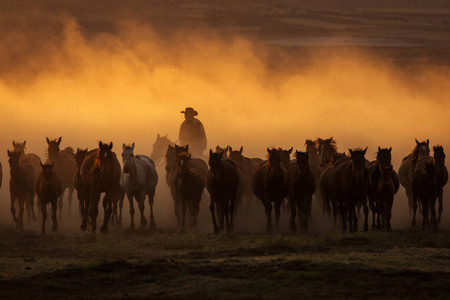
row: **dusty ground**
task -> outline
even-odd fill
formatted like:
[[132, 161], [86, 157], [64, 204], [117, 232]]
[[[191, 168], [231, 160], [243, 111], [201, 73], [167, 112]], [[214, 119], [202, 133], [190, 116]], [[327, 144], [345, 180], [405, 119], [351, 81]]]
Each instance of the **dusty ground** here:
[[[167, 230], [164, 222], [157, 220], [163, 229], [154, 232], [117, 230], [108, 235], [81, 233], [76, 226], [57, 234], [40, 235], [37, 230], [16, 231], [10, 224], [10, 216], [7, 210], [7, 182], [4, 177], [2, 204], [6, 212], [0, 226], [0, 298], [8, 299], [91, 298], [160, 298], [165, 299], [202, 298], [262, 298], [447, 298], [450, 291], [450, 232], [444, 229], [437, 233], [419, 230], [395, 230], [391, 233], [375, 232], [344, 235], [332, 230], [310, 235], [242, 233], [214, 236], [207, 231], [180, 233]], [[265, 57], [274, 70], [281, 70], [294, 59], [310, 65], [310, 58], [320, 59], [315, 47], [324, 46], [333, 53], [346, 53], [348, 47], [358, 46], [360, 51], [385, 59], [405, 73], [414, 76], [413, 70], [425, 65], [446, 68], [450, 67], [450, 4], [442, 0], [418, 1], [401, 0], [359, 1], [350, 0], [272, 1], [183, 1], [179, 0], [133, 1], [72, 1], [0, 0], [0, 36], [16, 41], [8, 45], [0, 65], [0, 75], [7, 82], [28, 73], [38, 74], [43, 65], [32, 62], [49, 59], [39, 51], [46, 51], [46, 40], [57, 45], [63, 34], [62, 18], [75, 19], [86, 37], [102, 34], [120, 34], [118, 23], [131, 21], [151, 26], [159, 38], [177, 40], [180, 30], [204, 37], [222, 37], [241, 36], [264, 46]], [[7, 164], [5, 159], [2, 166], [6, 175]], [[209, 219], [209, 214], [203, 214], [204, 219]]]

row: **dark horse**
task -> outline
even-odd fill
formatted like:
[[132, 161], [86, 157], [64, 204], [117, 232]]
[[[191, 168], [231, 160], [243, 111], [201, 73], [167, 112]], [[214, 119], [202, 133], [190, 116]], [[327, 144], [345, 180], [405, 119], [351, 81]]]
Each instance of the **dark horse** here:
[[[226, 221], [227, 232], [233, 232], [233, 217], [236, 199], [237, 191], [239, 184], [239, 175], [238, 170], [234, 162], [229, 159], [222, 159], [223, 152], [218, 153], [214, 153], [210, 150], [209, 169], [206, 180], [206, 186], [211, 198], [210, 208], [211, 212], [214, 229], [214, 234], [224, 230], [224, 217]], [[215, 216], [215, 211], [217, 207], [217, 218], [219, 219], [220, 229], [217, 224]]]
[[378, 150], [376, 160], [367, 164], [371, 180], [371, 185], [369, 195], [369, 206], [373, 214], [372, 227], [375, 227], [375, 217], [377, 214], [377, 222], [376, 227], [380, 228], [382, 227], [389, 231], [391, 230], [391, 226], [390, 221], [392, 214], [391, 214], [394, 197], [399, 188], [399, 181], [398, 176], [391, 163], [391, 154], [392, 148], [387, 149], [378, 147]]
[[[76, 171], [73, 177], [73, 183], [74, 187], [77, 192], [77, 197], [79, 201], [79, 205], [80, 215], [85, 210], [86, 196], [87, 198], [86, 192], [82, 178], [81, 173], [81, 167], [85, 158], [90, 152], [88, 152], [88, 149], [84, 149], [84, 150], [77, 148], [77, 150], [74, 156], [74, 157], [76, 164]], [[91, 153], [93, 151], [95, 150], [91, 150]]]
[[423, 229], [426, 226], [430, 226], [429, 216], [429, 212], [431, 212], [431, 226], [435, 227], [437, 226], [436, 217], [435, 204], [440, 190], [437, 171], [434, 162], [428, 162], [427, 159], [422, 159], [417, 162], [415, 170], [413, 174], [411, 187], [413, 200], [413, 207], [414, 211], [412, 225], [415, 226], [415, 219], [418, 199], [420, 199], [422, 207], [423, 222], [422, 223]]
[[405, 189], [406, 195], [407, 195], [410, 212], [414, 210], [413, 198], [412, 193], [412, 179], [418, 160], [431, 158], [430, 155], [429, 142], [428, 138], [425, 142], [419, 142], [416, 138], [416, 146], [408, 156], [404, 157], [399, 168], [398, 173], [400, 183]]
[[[28, 164], [20, 164], [20, 152], [10, 152], [8, 149], [7, 153], [8, 153], [11, 177], [10, 178], [10, 198], [11, 204], [10, 209], [13, 216], [13, 219], [19, 229], [23, 229], [23, 219], [24, 207], [26, 204], [28, 219], [29, 222], [31, 217], [35, 220], [34, 209], [35, 183], [35, 174], [32, 166]], [[16, 218], [15, 205], [16, 199], [18, 200], [19, 212]]]
[[282, 150], [281, 148], [277, 149], [273, 148], [271, 149], [267, 148], [268, 156], [268, 161], [258, 167], [252, 179], [251, 185], [254, 193], [262, 202], [265, 208], [265, 210], [267, 221], [266, 232], [272, 232], [272, 220], [271, 216], [272, 206], [272, 202], [274, 202], [275, 215], [276, 221], [276, 226], [278, 226], [280, 214], [280, 207], [282, 202], [288, 194], [284, 181], [286, 171], [281, 162], [281, 154]]
[[39, 156], [33, 153], [25, 153], [26, 147], [26, 140], [22, 143], [13, 141], [12, 143], [14, 150], [14, 152], [19, 152], [20, 154], [20, 163], [23, 164], [28, 164], [32, 166], [36, 175], [40, 174], [41, 170], [41, 160]]
[[47, 205], [51, 203], [52, 209], [52, 219], [53, 223], [52, 230], [56, 232], [58, 228], [58, 224], [56, 215], [58, 198], [62, 192], [61, 183], [57, 175], [53, 170], [53, 163], [50, 165], [41, 165], [42, 170], [37, 180], [36, 185], [36, 193], [38, 197], [38, 200], [41, 206], [42, 216], [42, 223], [41, 232], [45, 234], [45, 224], [47, 216]]
[[298, 212], [300, 222], [306, 231], [307, 229], [307, 224], [311, 214], [312, 195], [314, 194], [316, 181], [314, 175], [310, 169], [308, 152], [303, 152], [295, 151], [296, 162], [290, 165], [285, 177], [285, 184], [288, 190], [291, 208], [290, 226], [291, 230], [295, 232], [297, 228], [295, 220], [296, 216]]
[[[185, 219], [187, 210], [189, 210], [191, 217], [191, 225], [195, 227], [197, 226], [197, 221], [199, 210], [199, 205], [205, 185], [206, 176], [204, 176], [202, 170], [191, 166], [190, 161], [192, 155], [187, 152], [181, 152], [177, 158], [177, 166], [171, 173], [172, 176], [171, 181], [171, 187], [174, 191], [175, 201], [175, 206], [181, 205], [181, 227], [183, 231], [185, 227]], [[176, 211], [177, 219], [179, 216], [177, 213], [177, 207]]]
[[370, 179], [369, 172], [366, 166], [365, 154], [367, 149], [357, 149], [353, 150], [349, 149], [350, 157], [344, 157], [334, 165], [329, 182], [332, 194], [337, 200], [342, 219], [343, 227], [343, 231], [346, 231], [347, 218], [350, 232], [357, 231], [358, 228], [356, 212], [356, 205], [358, 201], [363, 205], [365, 217], [364, 230], [368, 232], [368, 215], [369, 209], [367, 205], [367, 201], [370, 185]]
[[112, 141], [109, 145], [99, 142], [99, 147], [87, 155], [81, 167], [81, 174], [86, 193], [86, 201], [84, 207], [82, 224], [80, 228], [84, 231], [87, 227], [88, 215], [91, 219], [92, 231], [95, 232], [97, 225], [96, 221], [98, 214], [98, 205], [101, 193], [106, 193], [103, 199], [104, 215], [104, 219], [103, 224], [100, 229], [102, 233], [108, 233], [108, 224], [112, 211], [112, 204], [120, 197], [121, 191], [120, 183], [121, 169], [120, 164], [115, 153], [111, 151], [113, 146]]
[[73, 177], [76, 171], [76, 164], [73, 158], [74, 154], [75, 154], [72, 148], [68, 147], [64, 150], [60, 150], [60, 145], [62, 138], [51, 140], [47, 136], [46, 140], [48, 145], [48, 159], [46, 164], [54, 163], [54, 170], [59, 176], [62, 186], [62, 192], [58, 204], [60, 215], [61, 217], [63, 205], [63, 200], [65, 189], [68, 188], [69, 190], [68, 201], [69, 199], [69, 216], [71, 211], [71, 202], [72, 204], [74, 186]]
[[434, 161], [436, 166], [439, 186], [438, 205], [439, 203], [437, 224], [439, 224], [441, 220], [441, 216], [443, 211], [443, 187], [447, 184], [448, 180], [448, 171], [445, 165], [445, 160], [446, 154], [445, 156], [444, 150], [442, 146], [435, 146], [433, 147], [434, 155]]

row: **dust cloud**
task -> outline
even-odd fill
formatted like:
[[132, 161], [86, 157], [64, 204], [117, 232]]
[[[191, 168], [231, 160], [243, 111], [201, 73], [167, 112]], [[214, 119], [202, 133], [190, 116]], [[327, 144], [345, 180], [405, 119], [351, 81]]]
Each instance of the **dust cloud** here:
[[[267, 146], [304, 149], [305, 139], [334, 137], [341, 152], [354, 147], [369, 147], [367, 158], [373, 160], [378, 147], [393, 147], [393, 165], [397, 170], [401, 160], [415, 145], [414, 139], [423, 140], [430, 139], [431, 145], [441, 144], [448, 150], [450, 126], [448, 119], [450, 86], [448, 82], [450, 71], [447, 67], [420, 65], [398, 67], [395, 61], [350, 46], [340, 49], [313, 47], [300, 50], [289, 50], [237, 36], [224, 38], [207, 29], [199, 33], [183, 29], [164, 37], [149, 25], [134, 21], [114, 23], [115, 32], [86, 33], [75, 18], [54, 16], [51, 21], [40, 23], [34, 18], [27, 20], [17, 17], [18, 26], [0, 30], [0, 61], [1, 145], [0, 160], [3, 165], [3, 185], [0, 191], [1, 223], [13, 224], [9, 210], [9, 169], [6, 150], [12, 148], [11, 141], [27, 141], [27, 151], [38, 154], [45, 161], [46, 137], [53, 139], [62, 136], [62, 147], [95, 148], [98, 141], [113, 142], [116, 153], [120, 154], [122, 143], [136, 142], [136, 153], [149, 155], [157, 134], [167, 135], [172, 141], [177, 140], [179, 126], [184, 119], [180, 111], [189, 106], [194, 107], [205, 127], [209, 147], [221, 146], [244, 147], [244, 155], [251, 157], [264, 157]], [[160, 167], [155, 207], [156, 221], [160, 227], [173, 228], [175, 223], [171, 201], [165, 181], [164, 169]], [[408, 227], [409, 219], [403, 188], [397, 194], [393, 217], [393, 228]], [[243, 231], [264, 231], [265, 225], [263, 209], [257, 205], [255, 222], [249, 226], [238, 224]], [[207, 196], [201, 208], [201, 230], [211, 231]], [[77, 230], [79, 224], [76, 215], [77, 201], [75, 197], [72, 209], [73, 225], [65, 228]], [[319, 205], [315, 205], [315, 230], [331, 227], [320, 223]], [[126, 203], [124, 210], [124, 226], [128, 226], [128, 207]]]

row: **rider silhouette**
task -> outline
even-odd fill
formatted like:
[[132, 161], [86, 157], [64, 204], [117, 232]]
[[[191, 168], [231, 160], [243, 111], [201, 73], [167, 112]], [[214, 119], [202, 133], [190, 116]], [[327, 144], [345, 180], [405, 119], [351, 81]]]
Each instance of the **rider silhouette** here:
[[189, 149], [193, 156], [201, 156], [207, 145], [207, 141], [205, 131], [203, 125], [200, 120], [195, 118], [199, 113], [191, 107], [187, 107], [185, 110], [180, 112], [185, 114], [185, 121], [181, 124], [179, 134], [179, 141], [182, 146], [189, 145]]

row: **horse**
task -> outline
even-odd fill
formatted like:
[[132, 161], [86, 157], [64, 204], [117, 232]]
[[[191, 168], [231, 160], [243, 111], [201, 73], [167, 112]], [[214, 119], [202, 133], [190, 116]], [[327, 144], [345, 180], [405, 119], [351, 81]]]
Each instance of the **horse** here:
[[426, 159], [430, 158], [429, 140], [423, 141], [425, 142], [420, 142], [415, 138], [416, 146], [409, 155], [403, 158], [399, 168], [398, 173], [400, 183], [405, 189], [406, 194], [408, 199], [408, 206], [411, 213], [414, 209], [413, 199], [412, 192], [412, 186], [411, 188], [413, 174], [415, 170], [417, 162], [425, 158]]
[[316, 145], [317, 153], [317, 164], [315, 167], [319, 191], [320, 198], [322, 199], [322, 212], [330, 217], [332, 210], [334, 215], [335, 223], [338, 212], [337, 204], [332, 197], [331, 192], [328, 181], [331, 173], [330, 173], [333, 168], [333, 157], [336, 157], [338, 154], [336, 141], [332, 137], [328, 139], [323, 139], [319, 138], [315, 141]]
[[37, 180], [36, 185], [36, 193], [38, 197], [38, 200], [41, 206], [42, 216], [42, 223], [41, 232], [45, 234], [45, 224], [47, 216], [47, 205], [51, 203], [52, 209], [52, 219], [53, 223], [52, 230], [57, 231], [58, 230], [57, 213], [57, 204], [58, 198], [62, 192], [62, 188], [61, 183], [57, 175], [53, 170], [54, 164], [48, 165], [49, 164], [44, 165], [41, 163], [42, 170]]
[[[203, 159], [195, 157], [191, 157], [189, 160], [189, 165], [191, 168], [195, 168], [199, 170], [201, 172], [201, 176], [205, 179], [208, 171], [208, 165]], [[189, 150], [189, 145], [181, 146], [175, 145], [175, 149], [177, 157], [177, 158], [183, 153], [190, 153]]]
[[266, 231], [271, 232], [273, 231], [271, 214], [273, 201], [274, 203], [276, 226], [278, 227], [280, 214], [280, 207], [282, 202], [288, 194], [284, 181], [286, 170], [281, 163], [281, 156], [282, 148], [277, 149], [273, 148], [271, 149], [267, 148], [268, 156], [268, 161], [260, 166], [258, 168], [254, 174], [251, 184], [254, 193], [262, 202], [264, 206], [267, 220]]
[[88, 152], [88, 149], [81, 149], [77, 148], [77, 150], [74, 156], [74, 159], [76, 163], [76, 171], [73, 177], [73, 183], [74, 187], [77, 192], [77, 197], [79, 201], [79, 206], [80, 214], [82, 215], [85, 208], [84, 206], [86, 202], [86, 196], [87, 198], [85, 187], [82, 179], [81, 172], [81, 167], [83, 163], [85, 158], [92, 152], [96, 150], [91, 150], [91, 152]]
[[333, 196], [337, 201], [342, 219], [344, 233], [347, 229], [347, 218], [350, 232], [357, 231], [358, 228], [356, 212], [356, 205], [358, 201], [363, 204], [365, 217], [364, 230], [368, 232], [368, 217], [369, 209], [367, 205], [367, 199], [371, 183], [370, 180], [369, 172], [366, 166], [365, 153], [366, 155], [367, 147], [363, 150], [358, 148], [353, 150], [349, 148], [350, 157], [345, 157], [335, 163], [329, 179], [329, 182]]
[[[7, 150], [8, 158], [9, 156], [10, 174], [11, 174], [10, 181], [10, 204], [11, 202], [10, 210], [13, 216], [13, 219], [18, 229], [23, 229], [23, 219], [24, 207], [26, 204], [28, 223], [31, 218], [34, 222], [36, 219], [34, 212], [34, 207], [35, 185], [36, 181], [33, 167], [28, 164], [20, 164], [20, 154], [21, 153]], [[16, 199], [19, 207], [19, 212], [17, 218], [15, 207]]]
[[[385, 227], [387, 231], [391, 230], [390, 220], [392, 215], [392, 208], [394, 197], [399, 188], [399, 178], [391, 163], [391, 154], [392, 148], [383, 148], [378, 147], [378, 150], [376, 160], [367, 164], [371, 180], [371, 183], [369, 195], [369, 206], [372, 211], [372, 228], [376, 227], [378, 228]], [[377, 214], [377, 223], [375, 226], [375, 217]]]
[[121, 167], [115, 153], [112, 151], [113, 143], [107, 144], [103, 144], [100, 140], [99, 147], [86, 156], [81, 167], [81, 175], [86, 193], [86, 201], [84, 207], [82, 223], [80, 229], [84, 232], [87, 228], [88, 215], [90, 216], [92, 227], [92, 232], [95, 232], [97, 226], [96, 221], [98, 214], [98, 205], [101, 193], [106, 193], [103, 199], [104, 215], [103, 224], [99, 230], [103, 233], [108, 233], [108, 223], [111, 216], [113, 203], [120, 197], [121, 189], [120, 185]]
[[25, 153], [26, 145], [26, 141], [23, 142], [23, 143], [12, 141], [13, 149], [14, 152], [19, 152], [20, 154], [20, 163], [23, 164], [28, 164], [32, 166], [36, 175], [40, 173], [42, 169], [41, 168], [41, 160], [39, 156], [33, 153]]
[[308, 152], [309, 160], [309, 168], [310, 170], [314, 175], [316, 179], [316, 186], [318, 186], [318, 179], [320, 174], [318, 174], [318, 169], [319, 165], [318, 158], [318, 152], [316, 142], [312, 140], [308, 139], [307, 138], [305, 142], [306, 152]]
[[168, 137], [167, 139], [167, 133], [165, 136], [161, 136], [158, 132], [157, 137], [155, 143], [153, 144], [153, 148], [151, 154], [150, 153], [150, 158], [157, 164], [165, 155], [169, 145], [174, 148], [176, 142], [172, 142]]
[[130, 204], [130, 209], [131, 223], [130, 228], [134, 230], [134, 214], [133, 197], [137, 201], [141, 216], [140, 226], [142, 228], [147, 225], [147, 221], [144, 215], [145, 204], [145, 197], [148, 196], [150, 208], [150, 227], [152, 228], [156, 227], [154, 219], [153, 209], [154, 197], [158, 180], [158, 176], [156, 171], [155, 164], [150, 157], [143, 155], [134, 155], [135, 144], [133, 142], [131, 146], [122, 145], [123, 173], [121, 180], [121, 186], [126, 194]]
[[[239, 175], [238, 170], [235, 164], [231, 159], [223, 158], [224, 152], [214, 153], [210, 149], [209, 170], [206, 179], [206, 185], [207, 189], [210, 194], [210, 209], [212, 217], [213, 227], [216, 234], [224, 230], [224, 217], [225, 219], [227, 232], [233, 232], [233, 218], [235, 205], [239, 183]], [[219, 219], [220, 229], [217, 224], [215, 216], [216, 207], [217, 209], [217, 218]]]
[[439, 204], [438, 213], [437, 224], [439, 224], [441, 220], [441, 216], [443, 211], [443, 187], [447, 184], [448, 180], [448, 171], [445, 165], [445, 160], [446, 154], [445, 156], [444, 150], [442, 146], [434, 146], [433, 148], [435, 165], [436, 165], [438, 180], [439, 185], [438, 206]]
[[[196, 228], [197, 224], [197, 220], [199, 211], [199, 205], [205, 186], [205, 182], [206, 176], [203, 176], [203, 171], [197, 168], [192, 166], [190, 162], [191, 154], [187, 152], [181, 152], [177, 158], [177, 166], [171, 173], [172, 176], [171, 181], [171, 187], [174, 191], [175, 197], [175, 209], [179, 224], [184, 231], [186, 214], [188, 208], [191, 216], [191, 225]], [[177, 212], [178, 208], [181, 204], [181, 217]]]
[[429, 213], [431, 211], [431, 227], [432, 225], [435, 229], [437, 225], [436, 218], [435, 203], [440, 191], [436, 165], [432, 162], [424, 161], [422, 163], [418, 161], [412, 177], [411, 189], [413, 200], [413, 217], [412, 226], [415, 226], [415, 219], [418, 199], [420, 199], [422, 210], [423, 219], [422, 226], [424, 230], [426, 226], [430, 226]]
[[311, 211], [312, 195], [314, 194], [316, 181], [313, 173], [310, 169], [308, 152], [295, 151], [296, 162], [290, 165], [285, 177], [285, 184], [287, 188], [291, 207], [291, 215], [289, 225], [292, 231], [296, 231], [297, 229], [295, 220], [296, 216], [296, 213], [298, 213], [300, 224], [302, 224], [306, 231], [308, 227], [308, 221], [311, 215]]
[[73, 177], [76, 171], [77, 167], [73, 157], [75, 153], [71, 147], [68, 147], [63, 150], [60, 150], [60, 145], [62, 138], [51, 140], [47, 136], [46, 140], [48, 145], [48, 158], [45, 164], [49, 164], [54, 163], [54, 170], [58, 175], [62, 185], [62, 192], [60, 196], [58, 205], [60, 217], [62, 215], [63, 201], [65, 190], [67, 188], [69, 189], [69, 193], [68, 197], [69, 203], [69, 216], [71, 212], [71, 202], [72, 204], [74, 186]]

